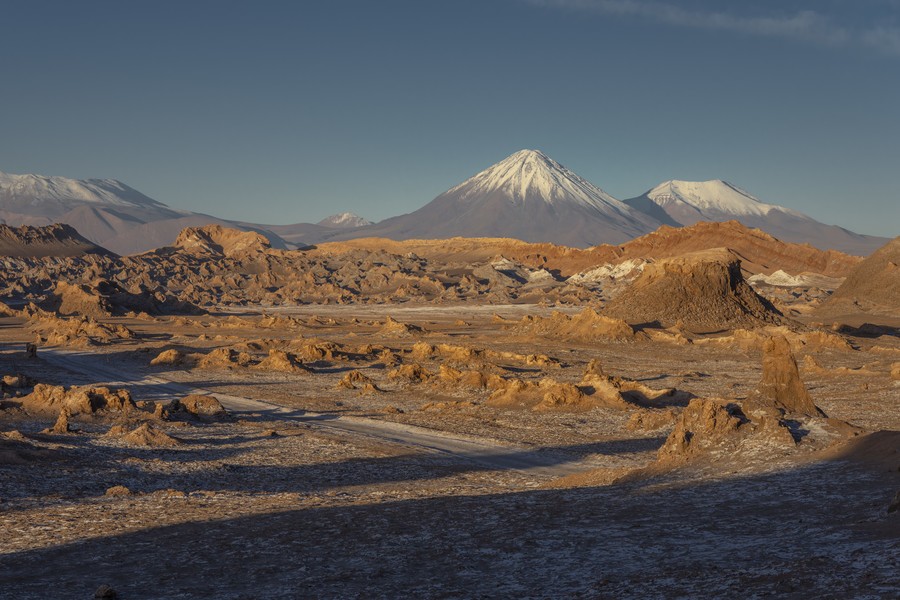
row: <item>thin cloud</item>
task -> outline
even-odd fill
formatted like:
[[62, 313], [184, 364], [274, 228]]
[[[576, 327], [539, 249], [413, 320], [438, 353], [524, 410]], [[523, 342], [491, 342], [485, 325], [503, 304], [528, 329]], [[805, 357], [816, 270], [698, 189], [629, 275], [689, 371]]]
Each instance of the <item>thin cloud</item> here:
[[587, 11], [616, 16], [641, 18], [679, 27], [740, 33], [765, 37], [775, 37], [831, 46], [860, 45], [875, 49], [885, 54], [900, 56], [900, 28], [879, 26], [868, 29], [851, 29], [841, 25], [819, 12], [807, 10], [785, 15], [763, 16], [746, 16], [717, 11], [688, 10], [671, 4], [649, 0], [526, 0], [529, 4], [540, 7]]
[[885, 54], [900, 57], [900, 28], [880, 26], [864, 32], [861, 39], [864, 44]]

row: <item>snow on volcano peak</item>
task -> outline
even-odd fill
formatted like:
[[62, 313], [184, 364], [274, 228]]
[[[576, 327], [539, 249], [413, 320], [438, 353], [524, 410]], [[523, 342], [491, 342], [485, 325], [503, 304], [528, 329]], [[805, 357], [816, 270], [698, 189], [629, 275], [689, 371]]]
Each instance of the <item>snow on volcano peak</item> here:
[[775, 210], [796, 215], [801, 213], [775, 205], [765, 203], [734, 185], [722, 180], [713, 180], [698, 182], [669, 180], [648, 191], [647, 196], [662, 208], [685, 206], [697, 211], [702, 215], [707, 216], [711, 213], [719, 215], [750, 216], [764, 216]]
[[343, 212], [324, 218], [316, 224], [328, 227], [343, 228], [352, 228], [361, 227], [373, 224], [372, 222], [352, 212]]
[[621, 243], [654, 230], [661, 224], [658, 220], [614, 198], [541, 152], [534, 150], [521, 150], [459, 184], [412, 213], [391, 218], [352, 234], [363, 233], [370, 237], [385, 237], [393, 239], [439, 239], [459, 236], [472, 238], [491, 237], [513, 238], [530, 242], [546, 242], [582, 247], [605, 243]]
[[640, 196], [624, 200], [626, 204], [673, 226], [689, 226], [701, 221], [721, 222], [735, 220], [748, 227], [760, 229], [784, 241], [798, 243], [808, 243], [822, 249], [834, 249], [853, 254], [867, 255], [884, 242], [884, 238], [860, 235], [837, 226], [824, 224], [801, 212], [781, 206], [766, 203], [734, 185], [722, 180], [714, 180], [698, 182], [671, 180], [657, 186]]
[[514, 201], [522, 203], [539, 200], [552, 205], [561, 202], [572, 202], [607, 212], [611, 209], [629, 215], [631, 210], [621, 202], [538, 150], [522, 149], [449, 190], [447, 194], [462, 192], [461, 199], [480, 196], [499, 191]]
[[56, 176], [47, 176], [31, 174], [11, 174], [0, 172], [0, 198], [6, 208], [19, 203], [34, 205], [48, 203], [68, 207], [72, 205], [84, 203], [103, 205], [156, 208], [165, 206], [119, 181], [111, 179], [97, 179], [79, 180]]

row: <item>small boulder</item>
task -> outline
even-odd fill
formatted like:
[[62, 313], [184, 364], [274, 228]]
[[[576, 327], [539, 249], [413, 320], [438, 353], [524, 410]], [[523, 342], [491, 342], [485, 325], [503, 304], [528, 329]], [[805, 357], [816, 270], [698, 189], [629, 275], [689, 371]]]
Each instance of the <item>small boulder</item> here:
[[173, 348], [161, 352], [154, 358], [149, 363], [154, 366], [163, 365], [168, 365], [173, 366], [182, 364], [184, 360], [184, 354], [180, 351]]
[[220, 420], [227, 419], [231, 416], [218, 400], [213, 396], [207, 395], [193, 394], [178, 400], [173, 400], [169, 405], [167, 410], [172, 415], [180, 413], [189, 415], [204, 420]]
[[357, 370], [351, 370], [342, 378], [338, 384], [338, 387], [348, 389], [355, 389], [366, 384], [371, 384], [372, 380], [365, 374]]
[[105, 495], [109, 497], [124, 496], [128, 496], [132, 494], [131, 490], [125, 486], [121, 485], [117, 485], [111, 487], [106, 490]]
[[70, 425], [69, 420], [70, 414], [68, 408], [63, 408], [60, 413], [55, 423], [52, 428], [44, 430], [43, 433], [54, 434], [66, 434], [71, 433], [74, 431]]

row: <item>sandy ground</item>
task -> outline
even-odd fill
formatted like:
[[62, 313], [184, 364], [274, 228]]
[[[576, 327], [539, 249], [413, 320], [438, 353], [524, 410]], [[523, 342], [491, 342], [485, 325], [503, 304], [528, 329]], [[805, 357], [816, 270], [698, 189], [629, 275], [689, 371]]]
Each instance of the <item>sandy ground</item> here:
[[[753, 597], [894, 598], [900, 591], [900, 514], [886, 511], [900, 484], [897, 447], [852, 454], [802, 441], [796, 449], [698, 462], [605, 485], [593, 480], [574, 488], [552, 489], [556, 478], [589, 467], [624, 473], [652, 464], [672, 424], [648, 431], [627, 428], [631, 412], [605, 407], [583, 412], [545, 412], [489, 406], [489, 390], [390, 379], [383, 360], [359, 352], [305, 363], [309, 371], [286, 373], [241, 367], [193, 368], [148, 364], [164, 348], [196, 353], [267, 338], [285, 344], [316, 340], [349, 349], [376, 344], [435, 373], [442, 364], [464, 366], [437, 356], [414, 361], [408, 352], [416, 342], [454, 344], [507, 354], [480, 365], [509, 377], [577, 383], [590, 359], [599, 359], [606, 373], [685, 393], [655, 409], [681, 411], [689, 396], [746, 398], [760, 378], [760, 351], [715, 343], [684, 345], [655, 342], [574, 341], [516, 334], [508, 322], [547, 310], [534, 307], [319, 307], [292, 311], [304, 324], [280, 329], [228, 326], [229, 313], [188, 323], [170, 320], [116, 320], [137, 332], [138, 338], [80, 351], [81, 357], [39, 350], [37, 359], [25, 359], [21, 348], [32, 336], [18, 319], [0, 319], [0, 370], [5, 374], [22, 373], [44, 383], [74, 385], [110, 383], [129, 388], [135, 399], [169, 401], [188, 389], [217, 393], [236, 415], [232, 421], [208, 423], [162, 422], [159, 426], [182, 443], [171, 448], [133, 446], [105, 435], [111, 421], [98, 418], [76, 422], [78, 434], [40, 434], [53, 420], [0, 410], [0, 432], [19, 431], [39, 453], [23, 464], [0, 464], [0, 598], [89, 598], [101, 583], [113, 586], [121, 598], [468, 597], [583, 597], [598, 598]], [[900, 430], [900, 385], [890, 377], [891, 364], [900, 361], [900, 337], [846, 337], [855, 349], [808, 348], [796, 353], [809, 391], [825, 413], [870, 431]], [[382, 391], [373, 393], [337, 387], [351, 370], [366, 374]], [[377, 322], [388, 316], [425, 329], [407, 334], [385, 333]], [[550, 362], [528, 365], [526, 355], [545, 355]], [[126, 486], [130, 494], [106, 495], [113, 486]], [[820, 368], [803, 366], [808, 353]]]

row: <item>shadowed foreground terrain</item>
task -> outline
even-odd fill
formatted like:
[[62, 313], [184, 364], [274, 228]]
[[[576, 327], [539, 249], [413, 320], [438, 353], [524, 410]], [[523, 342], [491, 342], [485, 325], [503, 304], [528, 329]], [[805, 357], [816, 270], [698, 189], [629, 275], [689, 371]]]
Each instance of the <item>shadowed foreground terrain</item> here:
[[[665, 478], [601, 488], [473, 494], [471, 489], [434, 489], [434, 497], [394, 498], [389, 490], [376, 498], [355, 489], [324, 499], [305, 491], [292, 498], [263, 498], [259, 512], [219, 520], [168, 525], [8, 555], [1, 559], [6, 587], [24, 597], [42, 597], [48, 585], [70, 597], [88, 597], [96, 582], [108, 582], [126, 597], [190, 597], [235, 598], [310, 596], [342, 597], [451, 596], [511, 596], [672, 597], [678, 595], [739, 595], [746, 593], [830, 597], [887, 597], [897, 589], [900, 546], [896, 519], [886, 521], [884, 480], [849, 463], [831, 462], [768, 474], [680, 485]], [[192, 512], [212, 500], [200, 494], [126, 503], [92, 500], [98, 507], [125, 519], [137, 512]], [[377, 465], [361, 464], [347, 466], [352, 480], [356, 471], [367, 471], [368, 484], [378, 486]], [[301, 469], [283, 476], [308, 481], [310, 474]], [[438, 478], [439, 471], [422, 475]]]

